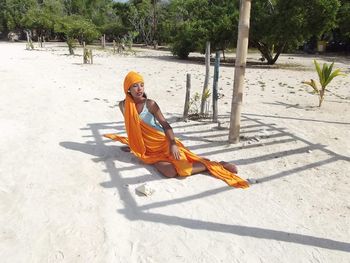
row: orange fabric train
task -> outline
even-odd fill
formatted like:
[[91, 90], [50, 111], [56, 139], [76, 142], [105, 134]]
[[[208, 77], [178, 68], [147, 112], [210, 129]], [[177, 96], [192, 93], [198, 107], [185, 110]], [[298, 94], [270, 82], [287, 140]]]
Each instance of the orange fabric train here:
[[233, 173], [225, 169], [220, 163], [208, 160], [198, 156], [189, 150], [176, 138], [176, 143], [179, 149], [181, 158], [177, 160], [173, 157], [169, 150], [169, 143], [164, 133], [157, 130], [147, 124], [140, 119], [134, 102], [131, 96], [127, 93], [130, 86], [134, 84], [134, 83], [143, 82], [142, 76], [135, 72], [130, 72], [126, 77], [124, 83], [124, 91], [126, 94], [124, 115], [125, 121], [125, 125], [128, 137], [121, 136], [117, 134], [105, 134], [104, 136], [111, 139], [128, 145], [133, 153], [140, 159], [147, 164], [153, 164], [162, 161], [171, 162], [180, 176], [186, 176], [191, 175], [193, 162], [200, 162], [204, 164], [212, 175], [226, 182], [228, 185], [241, 188], [245, 188], [249, 187], [248, 183]]

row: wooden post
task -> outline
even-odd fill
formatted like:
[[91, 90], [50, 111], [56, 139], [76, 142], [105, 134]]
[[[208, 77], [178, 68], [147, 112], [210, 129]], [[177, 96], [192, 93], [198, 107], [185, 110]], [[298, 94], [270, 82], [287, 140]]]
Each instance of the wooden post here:
[[26, 49], [30, 49], [29, 33], [27, 30], [25, 30], [27, 41]]
[[250, 20], [251, 0], [241, 0], [238, 31], [238, 35], [236, 57], [235, 66], [233, 95], [232, 99], [230, 120], [229, 141], [231, 143], [239, 143], [241, 108], [243, 95], [244, 81], [245, 71], [248, 46], [249, 32]]
[[105, 34], [101, 36], [101, 42], [102, 48], [105, 48]]
[[89, 53], [90, 57], [90, 64], [93, 64], [93, 55], [92, 50], [91, 48]]
[[189, 106], [190, 101], [190, 97], [191, 81], [191, 74], [187, 73], [186, 78], [186, 92], [185, 103], [184, 107], [183, 120], [187, 121], [188, 115], [190, 104]]
[[207, 88], [208, 90], [209, 80], [210, 62], [210, 43], [208, 40], [206, 43], [205, 66], [206, 64], [205, 77], [205, 78], [202, 95], [201, 102], [200, 116], [204, 114], [205, 104], [205, 95]]
[[84, 40], [83, 45], [83, 64], [87, 64], [87, 58], [88, 56], [86, 47], [85, 42]]
[[113, 41], [113, 54], [115, 54], [116, 50], [116, 43], [114, 39]]
[[218, 98], [218, 83], [219, 75], [220, 57], [220, 51], [216, 51], [215, 62], [214, 72], [213, 89], [213, 122], [218, 122], [218, 110], [217, 106]]

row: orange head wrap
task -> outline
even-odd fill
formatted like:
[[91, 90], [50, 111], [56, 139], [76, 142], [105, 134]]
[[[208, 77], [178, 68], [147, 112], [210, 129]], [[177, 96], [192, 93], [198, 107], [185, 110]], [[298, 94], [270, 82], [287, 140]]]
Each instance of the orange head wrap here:
[[128, 91], [131, 86], [136, 83], [143, 82], [144, 82], [143, 78], [140, 74], [136, 73], [138, 72], [130, 71], [126, 76], [124, 80], [124, 91], [126, 95]]

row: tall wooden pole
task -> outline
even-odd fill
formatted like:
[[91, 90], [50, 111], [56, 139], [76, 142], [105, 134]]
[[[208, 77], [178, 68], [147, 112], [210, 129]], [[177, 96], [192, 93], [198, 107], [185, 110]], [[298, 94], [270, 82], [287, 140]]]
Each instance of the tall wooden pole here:
[[183, 120], [186, 121], [188, 117], [188, 115], [190, 104], [190, 97], [191, 81], [191, 74], [187, 73], [186, 78], [186, 92], [185, 103], [184, 107]]
[[218, 83], [219, 75], [220, 57], [220, 51], [216, 51], [215, 62], [214, 71], [213, 90], [213, 122], [218, 122], [218, 106], [217, 108], [218, 100]]
[[210, 62], [210, 43], [208, 40], [206, 43], [205, 66], [205, 79], [202, 93], [201, 102], [200, 114], [203, 115], [205, 110], [205, 104], [206, 100], [205, 95], [207, 88], [208, 90], [209, 80]]
[[242, 102], [243, 95], [244, 81], [247, 54], [248, 50], [249, 30], [250, 20], [251, 0], [240, 0], [240, 9], [239, 22], [238, 35], [236, 57], [235, 65], [234, 84], [233, 94], [231, 108], [229, 139], [229, 143], [239, 143], [240, 126], [240, 122]]

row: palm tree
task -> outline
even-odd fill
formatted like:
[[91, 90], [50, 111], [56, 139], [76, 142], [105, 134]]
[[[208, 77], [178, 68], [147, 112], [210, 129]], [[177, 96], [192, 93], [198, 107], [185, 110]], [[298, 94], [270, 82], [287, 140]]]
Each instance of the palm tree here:
[[345, 76], [345, 74], [341, 73], [340, 69], [337, 69], [332, 72], [334, 62], [329, 65], [325, 63], [323, 65], [322, 69], [316, 60], [314, 60], [315, 67], [318, 74], [319, 80], [321, 87], [322, 88], [318, 88], [317, 82], [312, 79], [309, 81], [304, 81], [303, 83], [308, 85], [312, 87], [314, 91], [314, 93], [318, 94], [319, 98], [319, 106], [320, 108], [324, 99], [325, 92], [328, 85], [335, 77], [340, 76]]

